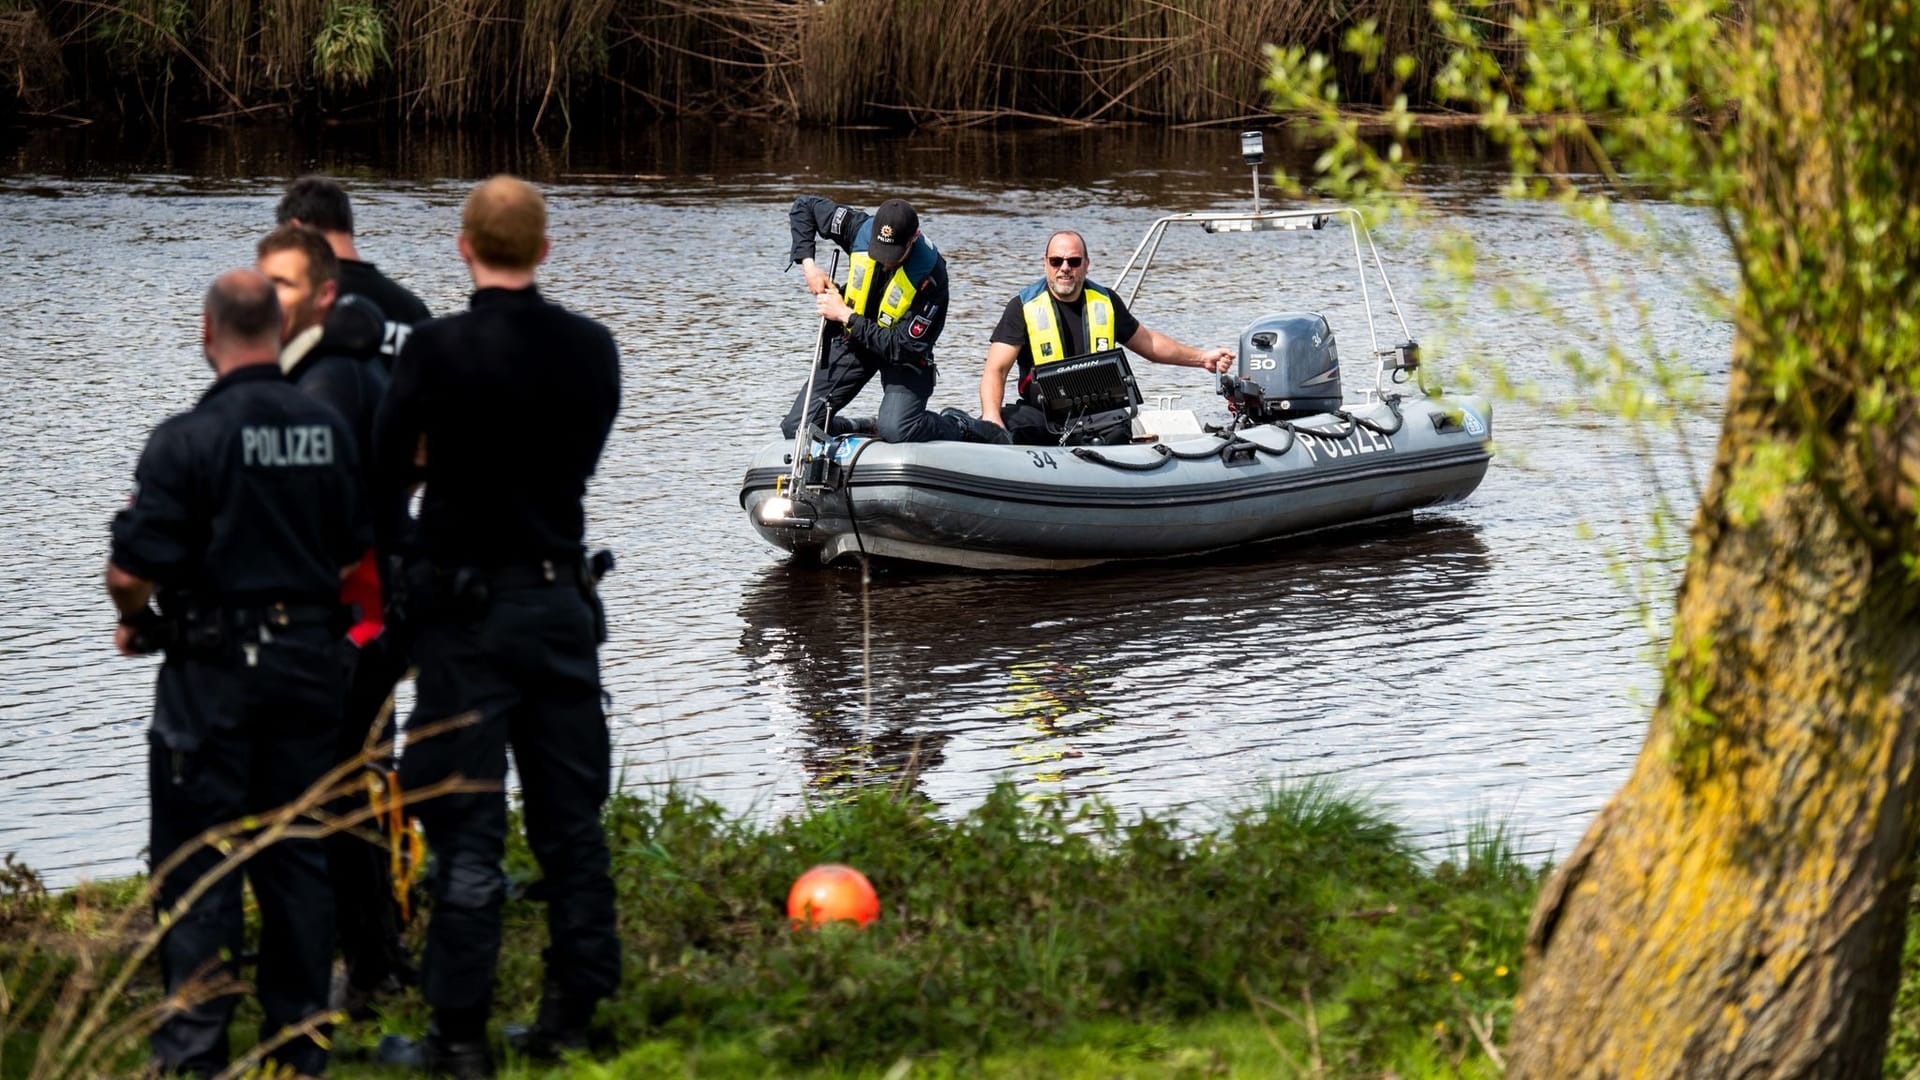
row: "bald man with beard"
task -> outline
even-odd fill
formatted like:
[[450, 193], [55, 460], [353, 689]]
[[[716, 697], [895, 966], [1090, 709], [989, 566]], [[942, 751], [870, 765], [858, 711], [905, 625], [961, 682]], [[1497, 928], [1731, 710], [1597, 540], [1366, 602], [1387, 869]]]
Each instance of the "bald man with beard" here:
[[[433, 1024], [424, 1042], [394, 1050], [389, 1059], [440, 1075], [487, 1076], [493, 1071], [485, 1036], [494, 988], [507, 879], [502, 865], [508, 817], [504, 784], [510, 746], [521, 781], [528, 843], [542, 870], [549, 929], [544, 987], [537, 1020], [515, 1039], [523, 1056], [546, 1058], [585, 1047], [596, 1004], [619, 986], [620, 962], [609, 854], [600, 817], [611, 783], [610, 747], [596, 653], [605, 629], [595, 584], [610, 562], [585, 554], [583, 497], [610, 431], [621, 393], [615, 340], [602, 325], [547, 300], [534, 279], [548, 252], [546, 205], [536, 188], [512, 176], [496, 176], [473, 189], [463, 207], [458, 247], [475, 286], [467, 311], [418, 325], [402, 350], [375, 426], [375, 513], [382, 551], [398, 556], [405, 630], [417, 668], [417, 699], [407, 730], [468, 714], [473, 723], [408, 744], [400, 767], [404, 790], [417, 791], [455, 775], [499, 786], [494, 790], [443, 796], [417, 806], [434, 858], [428, 885], [433, 901], [420, 973]], [[409, 492], [425, 482], [418, 519], [407, 518]]]

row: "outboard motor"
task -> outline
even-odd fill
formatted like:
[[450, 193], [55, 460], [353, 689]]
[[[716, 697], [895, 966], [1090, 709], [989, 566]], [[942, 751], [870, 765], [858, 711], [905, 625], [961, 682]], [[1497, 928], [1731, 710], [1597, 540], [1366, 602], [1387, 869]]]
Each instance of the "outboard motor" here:
[[1261, 423], [1335, 411], [1344, 403], [1334, 335], [1324, 318], [1316, 313], [1289, 313], [1266, 316], [1252, 322], [1242, 333], [1239, 344], [1237, 377], [1221, 377], [1221, 390], [1232, 412]]

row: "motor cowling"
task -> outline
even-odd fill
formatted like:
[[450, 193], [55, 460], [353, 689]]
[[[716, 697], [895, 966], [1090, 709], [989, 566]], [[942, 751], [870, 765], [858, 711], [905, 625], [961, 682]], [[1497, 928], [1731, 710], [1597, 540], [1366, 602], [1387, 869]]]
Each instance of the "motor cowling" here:
[[1241, 406], [1258, 421], [1292, 418], [1335, 411], [1344, 403], [1334, 334], [1324, 318], [1316, 313], [1288, 313], [1265, 316], [1249, 324], [1240, 336], [1236, 385], [1222, 388], [1231, 405]]

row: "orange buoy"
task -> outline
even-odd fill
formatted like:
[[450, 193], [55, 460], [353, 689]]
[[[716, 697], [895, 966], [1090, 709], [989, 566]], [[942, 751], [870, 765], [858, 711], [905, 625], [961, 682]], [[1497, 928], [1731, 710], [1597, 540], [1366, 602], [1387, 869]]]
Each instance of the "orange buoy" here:
[[880, 906], [877, 894], [869, 881], [859, 870], [840, 864], [822, 864], [809, 869], [795, 881], [788, 896], [788, 912], [795, 928], [835, 921], [852, 921], [863, 928], [879, 915]]

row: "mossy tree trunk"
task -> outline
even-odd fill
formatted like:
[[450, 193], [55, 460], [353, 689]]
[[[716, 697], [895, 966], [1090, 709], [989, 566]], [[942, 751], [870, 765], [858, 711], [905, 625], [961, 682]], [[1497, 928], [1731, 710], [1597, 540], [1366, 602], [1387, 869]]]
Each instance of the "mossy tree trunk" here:
[[1920, 583], [1913, 574], [1916, 476], [1920, 476], [1920, 283], [1920, 18], [1909, 0], [1809, 3], [1754, 3], [1745, 30], [1728, 30], [1729, 54], [1748, 60], [1738, 115], [1722, 118], [1736, 136], [1744, 195], [1732, 201], [1740, 277], [1734, 362], [1720, 447], [1693, 531], [1662, 693], [1638, 764], [1542, 896], [1531, 927], [1526, 977], [1509, 1045], [1509, 1077], [1878, 1077], [1899, 969], [1920, 804], [1914, 765], [1920, 721]]

